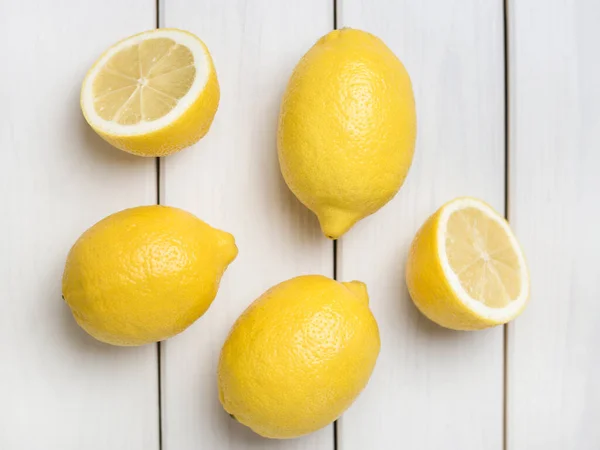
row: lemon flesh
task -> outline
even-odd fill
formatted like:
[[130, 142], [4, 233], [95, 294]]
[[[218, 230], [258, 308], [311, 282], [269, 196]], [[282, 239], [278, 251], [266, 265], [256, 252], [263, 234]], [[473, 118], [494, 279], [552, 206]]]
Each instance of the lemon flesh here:
[[135, 35], [114, 45], [97, 61], [87, 74], [82, 87], [81, 102], [84, 115], [94, 130], [113, 145], [128, 152], [144, 156], [161, 156], [172, 153], [192, 144], [202, 137], [209, 129], [217, 109], [220, 94], [212, 59], [204, 43], [191, 33], [173, 29], [159, 29]]
[[380, 342], [378, 327], [368, 305], [368, 294], [364, 284], [356, 281], [341, 283], [322, 276], [300, 276], [284, 282], [267, 291], [249, 307], [235, 323], [222, 349], [218, 369], [219, 397], [225, 410], [243, 424], [262, 436], [270, 438], [292, 438], [307, 434], [326, 426], [339, 417], [352, 403], [367, 384], [379, 354]]
[[172, 110], [183, 96], [188, 93], [196, 75], [193, 55], [187, 47], [178, 44], [168, 38], [156, 38], [145, 40], [121, 50], [108, 60], [105, 66], [101, 68], [93, 83], [94, 107], [99, 116], [105, 120], [124, 125], [138, 124], [142, 121], [154, 121], [164, 116]]
[[428, 317], [437, 323], [448, 328], [463, 330], [480, 329], [508, 322], [521, 313], [527, 303], [529, 292], [528, 272], [523, 254], [518, 243], [507, 222], [486, 203], [472, 198], [460, 198], [447, 203], [429, 218], [417, 234], [412, 244], [407, 263], [406, 278], [411, 297], [417, 307]]
[[375, 212], [393, 198], [403, 183], [412, 161], [416, 136], [416, 113], [411, 81], [402, 63], [380, 39], [363, 31], [346, 28], [333, 31], [320, 39], [303, 57], [294, 70], [282, 99], [278, 131], [278, 152], [281, 171], [288, 186], [300, 201], [317, 215], [324, 235], [332, 239], [338, 239], [359, 220]]
[[166, 339], [181, 332], [204, 314], [216, 296], [221, 276], [238, 253], [234, 238], [230, 234], [211, 227], [193, 215], [180, 209], [162, 206], [144, 206], [121, 211], [105, 218], [83, 233], [69, 252], [63, 275], [62, 286], [63, 298], [69, 306], [77, 323], [94, 338], [113, 345], [126, 346], [141, 345]]

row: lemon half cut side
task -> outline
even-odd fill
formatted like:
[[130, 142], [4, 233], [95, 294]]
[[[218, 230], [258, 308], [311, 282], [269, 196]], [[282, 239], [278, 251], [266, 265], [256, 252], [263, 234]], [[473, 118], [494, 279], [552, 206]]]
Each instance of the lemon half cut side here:
[[506, 323], [520, 314], [526, 305], [529, 295], [529, 276], [523, 252], [507, 221], [487, 204], [474, 198], [463, 197], [448, 202], [427, 220], [417, 234], [412, 244], [407, 264], [406, 277], [410, 295], [418, 309], [435, 322], [448, 328], [462, 330], [475, 330]]
[[81, 108], [88, 123], [103, 138], [117, 148], [141, 156], [164, 156], [178, 151], [195, 143], [208, 132], [218, 107], [220, 95], [216, 73], [211, 56], [205, 44], [196, 36], [186, 31], [174, 29], [158, 29], [141, 33], [125, 39], [112, 46], [99, 58], [86, 75], [81, 89]]

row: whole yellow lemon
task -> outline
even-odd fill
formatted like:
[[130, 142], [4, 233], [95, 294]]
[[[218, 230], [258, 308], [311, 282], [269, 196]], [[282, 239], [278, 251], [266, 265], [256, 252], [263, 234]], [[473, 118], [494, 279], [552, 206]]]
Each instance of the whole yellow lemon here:
[[248, 308], [235, 323], [223, 347], [218, 368], [219, 398], [225, 410], [243, 424], [262, 436], [270, 438], [293, 438], [313, 432], [333, 422], [349, 407], [366, 385], [374, 368], [380, 349], [378, 326], [369, 308], [366, 286], [358, 281], [341, 283], [322, 276], [312, 275], [297, 277], [279, 284], [267, 291]]
[[333, 31], [321, 38], [304, 56], [295, 68], [285, 92], [281, 106], [278, 133], [278, 152], [281, 171], [288, 186], [301, 202], [317, 215], [323, 232], [328, 238], [337, 239], [359, 220], [375, 212], [393, 198], [403, 183], [412, 161], [416, 136], [416, 115], [414, 98], [410, 78], [402, 63], [380, 39], [364, 31], [347, 28]]
[[65, 266], [62, 283], [63, 296], [78, 324], [93, 337], [106, 343], [124, 346], [140, 345], [166, 339], [183, 331], [206, 311], [216, 295], [222, 274], [238, 254], [233, 235], [211, 227], [193, 215], [180, 209], [155, 205], [127, 209], [106, 217], [82, 234], [70, 251]]

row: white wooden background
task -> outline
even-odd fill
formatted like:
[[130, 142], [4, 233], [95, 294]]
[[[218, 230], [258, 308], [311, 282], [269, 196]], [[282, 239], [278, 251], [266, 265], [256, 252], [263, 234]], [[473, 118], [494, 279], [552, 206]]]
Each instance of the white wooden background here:
[[[235, 0], [0, 0], [0, 306], [0, 450], [371, 450], [600, 450], [600, 200], [600, 3], [593, 0]], [[379, 35], [403, 60], [414, 82], [418, 114], [418, 143], [413, 167], [400, 194], [376, 215], [361, 222], [334, 246], [321, 235], [316, 220], [287, 190], [279, 174], [275, 146], [276, 121], [280, 99], [293, 66], [315, 40], [335, 27], [356, 26]], [[340, 280], [361, 279], [368, 285], [382, 337], [382, 353], [368, 388], [338, 423], [302, 439], [268, 442], [230, 419], [217, 402], [215, 370], [221, 345], [236, 316], [270, 285], [301, 273], [335, 274]], [[224, 277], [219, 295], [206, 315], [183, 334], [158, 346], [118, 348], [97, 343], [78, 328], [60, 297], [61, 274], [67, 251], [81, 232], [101, 218], [122, 208], [158, 202], [183, 208], [235, 235], [241, 253]], [[215, 122], [207, 137], [191, 149], [158, 161], [125, 155], [102, 142], [84, 122], [79, 109], [79, 87], [86, 70], [102, 50], [120, 38], [158, 26], [186, 28], [203, 38], [213, 54], [223, 94]], [[528, 256], [533, 286], [531, 304], [522, 317], [507, 327], [472, 333], [446, 331], [425, 320], [412, 306], [404, 285], [403, 268], [409, 242], [422, 221], [445, 201], [459, 195], [477, 195], [506, 212]]]

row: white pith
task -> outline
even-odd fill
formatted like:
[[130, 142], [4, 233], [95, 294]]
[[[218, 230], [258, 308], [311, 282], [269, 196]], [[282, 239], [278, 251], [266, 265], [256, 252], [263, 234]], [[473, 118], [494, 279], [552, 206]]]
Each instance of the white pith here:
[[[468, 308], [479, 316], [489, 319], [495, 322], [505, 322], [513, 318], [523, 307], [527, 299], [529, 291], [528, 276], [525, 260], [519, 245], [507, 222], [490, 207], [484, 203], [472, 198], [460, 198], [444, 206], [441, 212], [436, 236], [441, 265], [446, 277], [457, 296]], [[479, 210], [503, 228], [518, 259], [521, 285], [521, 289], [517, 298], [512, 300], [509, 304], [501, 308], [490, 307], [470, 296], [462, 285], [457, 275], [450, 266], [446, 249], [446, 231], [449, 218], [455, 212], [466, 208], [474, 208]]]
[[[82, 104], [87, 120], [95, 127], [108, 134], [120, 136], [132, 136], [146, 134], [163, 128], [176, 120], [189, 108], [202, 92], [205, 87], [209, 77], [210, 59], [208, 52], [199, 39], [192, 35], [178, 30], [168, 29], [158, 29], [135, 35], [119, 43], [107, 51], [98, 61], [85, 78], [82, 90]], [[94, 105], [93, 84], [97, 75], [104, 65], [116, 54], [126, 48], [139, 43], [149, 38], [167, 38], [188, 48], [194, 56], [194, 64], [196, 71], [195, 78], [188, 92], [180, 99], [175, 107], [163, 117], [153, 121], [143, 121], [130, 125], [124, 125], [104, 119], [97, 114]]]

